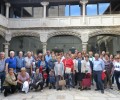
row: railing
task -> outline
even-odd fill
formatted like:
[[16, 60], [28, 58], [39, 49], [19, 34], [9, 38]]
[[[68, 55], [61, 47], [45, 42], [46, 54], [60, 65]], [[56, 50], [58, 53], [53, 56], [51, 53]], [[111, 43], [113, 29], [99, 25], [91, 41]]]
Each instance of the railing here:
[[4, 16], [0, 14], [0, 25], [4, 27], [8, 27], [8, 19], [4, 17]]
[[37, 27], [35, 28], [40, 27], [71, 27], [86, 26], [111, 26], [120, 25], [120, 14], [116, 14], [118, 15], [107, 15], [91, 16], [93, 17], [89, 16], [86, 16], [86, 22], [87, 23], [83, 24], [83, 18], [82, 16], [80, 17], [81, 16], [77, 17], [68, 17], [50, 18], [42, 19], [44, 18], [11, 18], [8, 20], [8, 24], [7, 22], [7, 19], [5, 17], [1, 16], [0, 17], [0, 25], [7, 26], [9, 27], [7, 28], [32, 28]]

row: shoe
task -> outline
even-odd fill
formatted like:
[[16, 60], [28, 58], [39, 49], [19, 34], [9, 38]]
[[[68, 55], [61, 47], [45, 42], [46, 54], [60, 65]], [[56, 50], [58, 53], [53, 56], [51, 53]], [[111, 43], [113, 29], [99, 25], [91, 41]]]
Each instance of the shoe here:
[[113, 87], [109, 88], [113, 90]]
[[50, 85], [49, 89], [53, 88], [51, 87]]
[[55, 85], [54, 88], [55, 89], [56, 89]]
[[81, 89], [81, 87], [77, 88], [80, 89]]
[[4, 90], [4, 96], [7, 97], [7, 94]]
[[95, 89], [95, 91], [99, 91], [101, 89]]
[[42, 92], [43, 92], [43, 90], [39, 90]]
[[101, 93], [104, 94], [104, 90], [101, 90]]
[[70, 91], [73, 89], [69, 88]]

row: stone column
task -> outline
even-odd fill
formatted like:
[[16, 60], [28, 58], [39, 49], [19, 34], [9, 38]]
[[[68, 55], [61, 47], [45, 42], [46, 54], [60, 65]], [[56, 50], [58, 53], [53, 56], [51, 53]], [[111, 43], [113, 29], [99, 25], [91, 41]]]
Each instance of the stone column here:
[[41, 4], [43, 7], [43, 18], [46, 18], [46, 8], [49, 3], [50, 2], [41, 2]]
[[9, 42], [7, 42], [2, 44], [4, 44], [4, 46], [5, 58], [8, 58], [9, 50], [9, 44], [10, 46]]
[[83, 31], [81, 34], [82, 45], [82, 49], [83, 51], [87, 51], [87, 47], [89, 38], [89, 31]]
[[87, 47], [88, 43], [86, 42], [82, 42], [82, 49], [83, 51], [87, 51]]
[[43, 54], [46, 54], [47, 48], [47, 43], [45, 42], [42, 43], [43, 47]]
[[6, 8], [6, 18], [9, 18], [9, 10], [11, 5], [9, 5], [11, 4], [7, 2], [6, 4], [5, 2]]
[[86, 5], [88, 2], [88, 0], [80, 0], [80, 2], [82, 5], [82, 12], [83, 20], [83, 24], [87, 23], [86, 22], [85, 18], [86, 19], [85, 17], [87, 16], [85, 16], [86, 14]]

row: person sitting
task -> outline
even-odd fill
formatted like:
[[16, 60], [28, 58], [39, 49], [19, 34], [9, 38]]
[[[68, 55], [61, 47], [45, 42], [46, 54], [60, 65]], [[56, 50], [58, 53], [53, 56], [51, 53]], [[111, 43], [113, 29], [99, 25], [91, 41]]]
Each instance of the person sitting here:
[[27, 73], [25, 68], [23, 68], [25, 67], [21, 68], [21, 72], [19, 73], [17, 78], [18, 80], [18, 87], [19, 91], [22, 91], [20, 90], [25, 91], [25, 93], [27, 93], [29, 89], [30, 77], [28, 73]]
[[33, 79], [31, 85], [30, 83], [30, 88], [33, 89], [33, 87], [36, 91], [40, 86], [40, 90], [43, 91], [43, 77], [41, 73], [39, 73], [39, 68], [37, 68], [35, 73], [33, 75]]
[[54, 88], [55, 90], [55, 81], [56, 83], [55, 78], [55, 73], [53, 69], [51, 69], [51, 71], [49, 73], [49, 86], [50, 84], [49, 89]]
[[7, 94], [11, 94], [15, 93], [15, 92], [17, 88], [17, 81], [14, 73], [14, 69], [13, 68], [9, 68], [8, 71], [7, 75], [6, 76], [5, 80], [3, 84], [4, 94], [5, 97], [9, 95]]

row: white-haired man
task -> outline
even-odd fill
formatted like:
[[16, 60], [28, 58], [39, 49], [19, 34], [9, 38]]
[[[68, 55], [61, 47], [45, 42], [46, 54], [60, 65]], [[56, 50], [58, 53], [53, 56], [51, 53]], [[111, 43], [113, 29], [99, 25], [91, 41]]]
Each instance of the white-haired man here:
[[26, 70], [29, 74], [30, 76], [32, 73], [32, 68], [34, 60], [33, 56], [32, 58], [32, 54], [29, 50], [27, 53], [27, 55], [24, 60], [25, 60], [25, 66]]
[[17, 61], [17, 66], [16, 71], [19, 72], [20, 72], [21, 68], [24, 67], [25, 67], [25, 63], [23, 55], [23, 53], [24, 52], [20, 51], [18, 56], [16, 57]]
[[15, 52], [14, 51], [10, 51], [10, 57], [6, 59], [6, 73], [8, 73], [8, 70], [9, 68], [13, 68], [15, 73], [16, 71], [16, 67], [17, 61], [15, 57]]
[[3, 83], [5, 79], [5, 53], [4, 52], [0, 52], [0, 73], [1, 85], [1, 93], [3, 89]]

